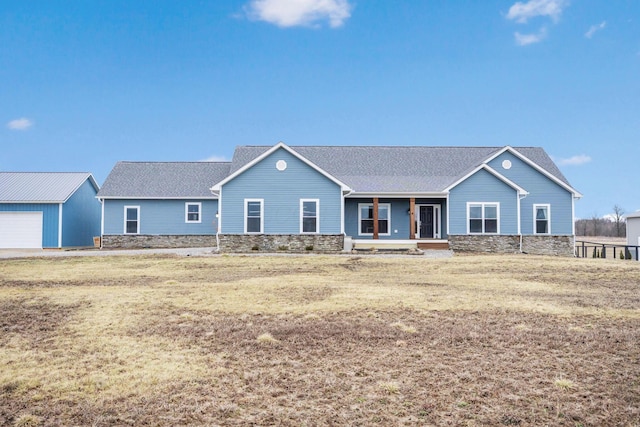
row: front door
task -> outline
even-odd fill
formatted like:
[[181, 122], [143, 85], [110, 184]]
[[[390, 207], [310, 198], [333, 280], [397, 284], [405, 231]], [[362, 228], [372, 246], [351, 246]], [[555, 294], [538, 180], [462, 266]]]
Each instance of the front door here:
[[428, 239], [439, 238], [440, 236], [439, 226], [440, 220], [439, 216], [440, 211], [440, 207], [436, 205], [418, 205], [418, 223], [417, 229], [419, 238]]

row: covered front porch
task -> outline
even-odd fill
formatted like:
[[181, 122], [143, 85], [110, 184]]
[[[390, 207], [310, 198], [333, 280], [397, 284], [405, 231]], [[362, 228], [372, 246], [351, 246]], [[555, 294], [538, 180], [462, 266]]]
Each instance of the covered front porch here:
[[367, 248], [384, 249], [388, 248], [403, 249], [448, 249], [446, 218], [447, 201], [446, 197], [355, 197], [345, 199], [345, 234], [350, 237], [356, 248]]

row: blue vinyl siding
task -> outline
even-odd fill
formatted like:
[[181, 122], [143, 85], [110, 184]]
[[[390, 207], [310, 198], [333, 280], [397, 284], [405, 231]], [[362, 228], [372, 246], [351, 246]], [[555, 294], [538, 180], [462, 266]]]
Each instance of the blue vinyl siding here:
[[518, 233], [517, 222], [517, 207], [518, 195], [516, 190], [485, 170], [480, 170], [452, 189], [449, 198], [449, 218], [450, 224], [449, 233], [453, 235], [462, 235], [467, 234], [467, 202], [496, 202], [500, 204], [500, 234], [507, 235], [514, 235]]
[[13, 203], [9, 204], [0, 204], [0, 211], [15, 212], [43, 212], [43, 229], [42, 248], [58, 248], [59, 208], [60, 204], [56, 203], [45, 204], [41, 203], [36, 204]]
[[90, 181], [86, 180], [63, 205], [62, 226], [62, 247], [85, 246], [93, 246], [93, 236], [100, 236], [101, 205], [99, 201], [95, 198], [97, 191]]
[[[408, 198], [381, 198], [378, 200], [380, 204], [391, 204], [391, 214], [390, 235], [379, 235], [379, 240], [402, 240], [410, 238], [410, 216], [407, 212], [411, 203]], [[373, 203], [373, 198], [349, 198], [345, 200], [345, 234], [356, 239], [373, 239], [373, 236], [361, 235], [358, 234], [359, 229], [358, 204], [363, 203]], [[424, 199], [416, 198], [415, 204], [428, 204], [441, 205], [442, 234], [442, 238], [446, 238], [446, 203], [445, 199]]]
[[[264, 234], [300, 234], [300, 199], [320, 199], [319, 234], [341, 234], [341, 207], [342, 199], [340, 186], [287, 151], [281, 148], [222, 186], [221, 197], [222, 201], [221, 210], [222, 232], [229, 234], [244, 234], [244, 199], [263, 199]], [[275, 169], [278, 160], [285, 160], [288, 166], [282, 171]]]
[[[390, 235], [379, 235], [379, 240], [386, 240], [409, 239], [410, 227], [410, 217], [407, 211], [409, 208], [409, 199], [394, 199], [380, 198], [378, 200], [379, 204], [391, 204], [390, 224], [389, 227], [390, 231]], [[356, 239], [373, 239], [372, 235], [358, 235], [359, 228], [358, 204], [373, 204], [373, 198], [351, 198], [345, 200], [345, 234]]]
[[[105, 199], [104, 204], [104, 235], [124, 234], [124, 206], [139, 206], [140, 234], [157, 235], [215, 235], [217, 230], [216, 214], [218, 210], [218, 200], [143, 200]], [[185, 218], [185, 204], [187, 203], [202, 203], [201, 223], [186, 223]]]
[[[489, 162], [489, 166], [528, 191], [529, 195], [521, 200], [521, 232], [525, 235], [533, 234], [533, 204], [550, 204], [551, 229], [550, 233], [556, 235], [573, 235], [573, 214], [572, 209], [573, 197], [571, 193], [509, 152], [506, 152]], [[510, 160], [512, 165], [511, 169], [504, 169], [501, 164], [505, 160]]]

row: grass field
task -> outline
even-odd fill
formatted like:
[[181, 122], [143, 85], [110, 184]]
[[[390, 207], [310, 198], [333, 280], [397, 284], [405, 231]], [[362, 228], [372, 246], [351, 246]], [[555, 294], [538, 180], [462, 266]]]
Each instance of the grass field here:
[[331, 256], [265, 257], [222, 256], [200, 257], [150, 256], [0, 260], [0, 425], [17, 426], [208, 425], [357, 426], [366, 425], [573, 426], [640, 426], [640, 262], [524, 256], [458, 256], [446, 259]]

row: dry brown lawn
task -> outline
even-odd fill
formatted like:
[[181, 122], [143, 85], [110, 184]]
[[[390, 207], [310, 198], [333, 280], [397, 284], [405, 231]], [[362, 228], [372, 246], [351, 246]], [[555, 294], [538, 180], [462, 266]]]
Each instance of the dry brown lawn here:
[[271, 257], [255, 256], [174, 257], [170, 256], [113, 257], [0, 260], [0, 425], [17, 426], [207, 425], [352, 426], [384, 425], [555, 426], [640, 426], [640, 262], [524, 256], [459, 256], [449, 259], [324, 256]]

